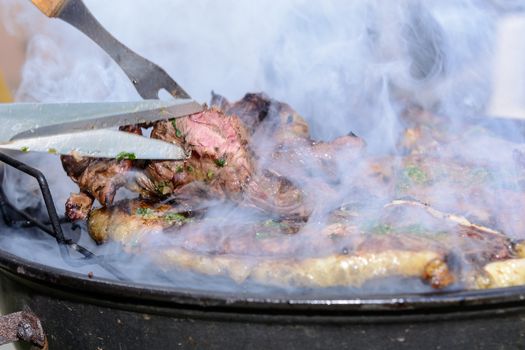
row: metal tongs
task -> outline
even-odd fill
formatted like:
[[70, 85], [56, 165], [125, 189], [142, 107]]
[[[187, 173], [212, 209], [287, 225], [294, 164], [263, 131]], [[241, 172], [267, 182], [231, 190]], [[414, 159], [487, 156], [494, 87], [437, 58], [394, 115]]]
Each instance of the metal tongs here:
[[[4, 126], [0, 131], [0, 149], [11, 149], [23, 151], [34, 151], [95, 157], [139, 159], [183, 159], [187, 156], [181, 147], [170, 143], [116, 130], [115, 127], [153, 122], [158, 120], [178, 118], [203, 111], [204, 106], [194, 101], [190, 97], [163, 69], [132, 51], [117, 40], [100, 25], [81, 0], [31, 0], [46, 16], [60, 18], [79, 29], [105, 50], [124, 71], [139, 93], [146, 100], [133, 102], [46, 104], [26, 104], [22, 103], [0, 104], [0, 118]], [[176, 99], [172, 101], [156, 100], [161, 89], [168, 92]]]
[[192, 101], [182, 100], [168, 102], [157, 100], [145, 100], [136, 102], [41, 104], [37, 103], [0, 104], [0, 118], [4, 126], [0, 131], [0, 148], [26, 152], [33, 151], [57, 154], [74, 154], [80, 156], [107, 158], [148, 159], [183, 159], [187, 156], [181, 147], [167, 142], [117, 130], [107, 128], [128, 125], [148, 123], [163, 119], [174, 119], [198, 112], [203, 109], [202, 105]]

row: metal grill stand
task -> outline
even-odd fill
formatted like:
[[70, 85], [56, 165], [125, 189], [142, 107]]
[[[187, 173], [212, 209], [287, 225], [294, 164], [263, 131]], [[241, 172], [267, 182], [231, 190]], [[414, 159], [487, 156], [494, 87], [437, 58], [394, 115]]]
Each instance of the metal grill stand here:
[[[44, 202], [49, 219], [47, 223], [41, 221], [24, 210], [17, 209], [7, 198], [1, 186], [0, 187], [0, 212], [6, 225], [12, 227], [19, 225], [28, 226], [34, 226], [56, 239], [61, 255], [65, 263], [73, 267], [89, 265], [98, 265], [110, 273], [119, 280], [128, 280], [123, 273], [114, 266], [106, 261], [103, 256], [96, 255], [89, 250], [70, 238], [65, 236], [62, 227], [62, 223], [67, 223], [67, 220], [59, 218], [49, 187], [47, 180], [41, 171], [7, 155], [0, 152], [0, 162], [12, 167], [34, 178], [38, 183]], [[73, 258], [70, 253], [71, 249], [81, 254], [84, 258]]]

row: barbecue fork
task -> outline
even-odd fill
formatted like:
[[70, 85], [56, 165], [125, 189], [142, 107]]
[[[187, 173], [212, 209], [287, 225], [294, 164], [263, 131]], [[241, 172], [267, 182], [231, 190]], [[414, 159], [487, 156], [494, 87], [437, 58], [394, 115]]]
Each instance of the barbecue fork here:
[[[13, 149], [25, 152], [35, 151], [95, 157], [137, 159], [183, 159], [187, 157], [181, 146], [112, 129], [119, 126], [154, 122], [158, 120], [178, 118], [203, 111], [205, 107], [194, 101], [162, 68], [140, 56], [122, 44], [101, 26], [81, 0], [31, 0], [49, 18], [59, 18], [71, 24], [88, 36], [110, 55], [126, 74], [144, 101], [111, 103], [30, 104], [10, 104], [0, 105], [0, 117], [6, 127], [0, 130], [0, 149]], [[176, 100], [168, 102], [156, 100], [161, 89], [168, 91]]]

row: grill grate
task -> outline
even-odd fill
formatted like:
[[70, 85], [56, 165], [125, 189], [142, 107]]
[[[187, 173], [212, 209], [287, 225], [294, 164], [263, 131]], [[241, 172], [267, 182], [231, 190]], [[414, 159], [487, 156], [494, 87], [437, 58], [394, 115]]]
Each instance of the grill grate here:
[[[49, 187], [47, 180], [41, 171], [29, 165], [0, 152], [0, 162], [16, 169], [35, 179], [38, 183], [42, 195], [49, 219], [49, 222], [43, 222], [25, 211], [17, 208], [9, 202], [1, 186], [0, 187], [0, 213], [6, 225], [12, 227], [18, 224], [23, 224], [23, 226], [33, 226], [38, 228], [55, 239], [59, 247], [60, 253], [65, 263], [73, 267], [89, 265], [98, 265], [113, 275], [120, 280], [129, 280], [121, 271], [104, 259], [104, 256], [95, 254], [72, 239], [65, 236], [62, 224], [67, 222], [67, 220], [59, 218]], [[71, 256], [71, 250], [75, 251], [83, 256], [82, 258], [75, 258]]]

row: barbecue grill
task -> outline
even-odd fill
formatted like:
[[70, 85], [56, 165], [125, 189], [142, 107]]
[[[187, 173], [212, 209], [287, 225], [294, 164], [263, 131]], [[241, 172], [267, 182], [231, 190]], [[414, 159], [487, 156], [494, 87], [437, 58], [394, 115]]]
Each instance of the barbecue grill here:
[[[77, 273], [42, 265], [0, 249], [0, 283], [2, 290], [2, 308], [11, 314], [0, 319], [0, 336], [7, 334], [41, 348], [60, 349], [114, 349], [175, 348], [188, 349], [251, 348], [255, 349], [280, 348], [298, 349], [353, 348], [380, 349], [396, 348], [477, 349], [513, 349], [525, 346], [525, 287], [518, 287], [477, 291], [458, 291], [421, 294], [331, 296], [328, 292], [320, 299], [316, 290], [307, 290], [292, 295], [279, 291], [263, 296], [249, 292], [218, 292], [140, 284], [129, 281], [124, 274], [101, 256], [97, 256], [68, 236], [69, 225], [57, 215], [45, 176], [38, 170], [5, 154], [0, 154], [0, 161], [35, 178], [39, 184], [49, 217], [45, 222], [13, 206], [2, 192], [0, 207], [5, 223], [20, 230], [37, 229], [57, 240], [64, 261], [73, 266], [90, 264], [99, 266], [113, 275], [112, 279]], [[72, 252], [80, 253], [84, 258], [73, 258]]]
[[[0, 318], [0, 344], [16, 341], [19, 348], [79, 349], [274, 349], [315, 349], [338, 348], [367, 349], [420, 348], [443, 349], [516, 349], [525, 347], [525, 286], [473, 291], [448, 290], [422, 293], [382, 292], [381, 285], [376, 286], [372, 295], [358, 289], [341, 293], [336, 290], [302, 289], [293, 292], [248, 285], [229, 289], [214, 290], [188, 285], [183, 287], [137, 282], [107, 256], [96, 254], [78, 240], [79, 227], [58, 216], [47, 179], [41, 171], [7, 154], [0, 153], [0, 162], [33, 178], [38, 182], [45, 207], [46, 218], [13, 205], [0, 186], [0, 213], [7, 228], [1, 234], [31, 233], [47, 237], [57, 245], [61, 261], [73, 269], [67, 270], [35, 262], [27, 250], [27, 258], [0, 247], [0, 309], [9, 314]], [[106, 274], [72, 272], [87, 269], [102, 270]], [[169, 276], [163, 276], [163, 271], [151, 270], [163, 278], [169, 282]], [[204, 276], [211, 281], [221, 278]]]

